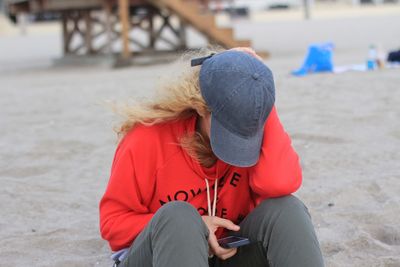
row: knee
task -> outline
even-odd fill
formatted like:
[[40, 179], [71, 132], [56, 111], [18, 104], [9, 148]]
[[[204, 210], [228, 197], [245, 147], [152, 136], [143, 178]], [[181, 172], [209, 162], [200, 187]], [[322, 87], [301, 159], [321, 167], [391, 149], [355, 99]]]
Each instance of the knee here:
[[162, 221], [164, 225], [170, 225], [177, 229], [191, 227], [197, 227], [201, 226], [204, 230], [204, 223], [200, 215], [193, 205], [183, 201], [172, 201], [163, 205], [156, 213], [154, 217], [156, 221]]
[[178, 218], [176, 219], [183, 218], [186, 216], [193, 216], [197, 215], [200, 216], [194, 207], [190, 204], [186, 202], [182, 201], [172, 201], [163, 205], [157, 212], [160, 216], [165, 217]]
[[292, 195], [288, 195], [283, 197], [266, 199], [261, 202], [259, 206], [262, 209], [274, 212], [274, 211], [280, 213], [284, 211], [288, 212], [294, 215], [297, 214], [306, 214], [309, 216], [308, 210], [304, 203], [296, 197]]
[[197, 249], [201, 248], [203, 254], [206, 255], [208, 244], [209, 230], [202, 218], [194, 206], [186, 202], [180, 201], [172, 201], [159, 208], [151, 220], [149, 227], [149, 233], [150, 243], [153, 249], [154, 250], [161, 249], [165, 247], [175, 247], [178, 245], [183, 246], [183, 251], [190, 251], [195, 248]]
[[182, 201], [172, 201], [163, 205], [163, 206], [156, 212], [161, 214], [164, 216], [169, 216], [174, 217], [180, 215], [197, 214], [196, 210], [193, 206], [186, 202]]

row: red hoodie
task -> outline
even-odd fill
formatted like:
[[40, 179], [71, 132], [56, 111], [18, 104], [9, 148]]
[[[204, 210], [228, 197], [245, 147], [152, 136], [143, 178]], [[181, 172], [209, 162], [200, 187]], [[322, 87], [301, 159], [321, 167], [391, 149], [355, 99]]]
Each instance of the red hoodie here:
[[[138, 125], [125, 136], [118, 146], [112, 165], [111, 176], [105, 193], [100, 203], [100, 228], [102, 237], [109, 241], [110, 247], [114, 251], [129, 247], [160, 207], [167, 202], [177, 200], [187, 201], [195, 207], [201, 215], [208, 215], [207, 187], [205, 179], [209, 181], [210, 195], [213, 196], [215, 180], [218, 179], [217, 189], [216, 216], [229, 219], [237, 224], [256, 206], [264, 199], [286, 195], [292, 193], [298, 189], [301, 184], [302, 176], [298, 157], [291, 145], [291, 140], [282, 127], [274, 107], [267, 120], [264, 130], [264, 137], [259, 161], [255, 166], [248, 168], [242, 168], [229, 165], [219, 160], [212, 168], [205, 168], [187, 154], [179, 144], [179, 139], [185, 134], [194, 132], [197, 116], [188, 119], [149, 126]], [[216, 233], [218, 238], [224, 235], [224, 229], [220, 228]]]

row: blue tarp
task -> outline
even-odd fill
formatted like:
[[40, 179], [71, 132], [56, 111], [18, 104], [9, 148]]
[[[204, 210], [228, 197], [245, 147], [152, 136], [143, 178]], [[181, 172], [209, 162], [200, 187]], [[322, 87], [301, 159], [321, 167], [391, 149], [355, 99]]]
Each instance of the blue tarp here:
[[333, 62], [333, 50], [334, 46], [333, 43], [323, 43], [321, 44], [313, 44], [309, 46], [307, 55], [301, 68], [292, 72], [293, 75], [299, 76], [303, 76], [311, 73], [322, 72], [332, 72], [334, 67]]

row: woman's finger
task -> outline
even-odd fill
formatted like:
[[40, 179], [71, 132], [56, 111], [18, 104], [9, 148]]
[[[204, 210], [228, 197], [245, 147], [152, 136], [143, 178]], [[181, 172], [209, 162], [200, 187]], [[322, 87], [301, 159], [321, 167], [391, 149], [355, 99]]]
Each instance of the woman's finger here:
[[225, 254], [219, 256], [217, 256], [223, 260], [225, 260], [233, 256], [237, 253], [237, 248], [233, 248], [231, 251]]
[[224, 255], [230, 253], [232, 249], [228, 249], [222, 248], [219, 244], [215, 235], [210, 233], [208, 241], [212, 251], [213, 251], [213, 253], [219, 257], [222, 255]]
[[234, 231], [239, 231], [241, 227], [235, 224], [231, 221], [227, 219], [225, 219], [218, 217], [213, 217], [213, 222], [216, 226], [221, 227]]
[[263, 59], [258, 55], [256, 53], [252, 48], [248, 47], [235, 47], [237, 48], [233, 48], [230, 50], [241, 51], [247, 53], [253, 56], [261, 61], [263, 61]]

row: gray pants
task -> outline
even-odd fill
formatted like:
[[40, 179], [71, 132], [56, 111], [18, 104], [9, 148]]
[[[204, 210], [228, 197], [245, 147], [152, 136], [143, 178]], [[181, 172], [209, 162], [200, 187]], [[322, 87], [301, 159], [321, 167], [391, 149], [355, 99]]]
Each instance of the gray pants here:
[[222, 260], [216, 257], [208, 260], [208, 230], [200, 215], [194, 207], [186, 202], [178, 201], [169, 202], [159, 209], [131, 247], [126, 258], [119, 266], [126, 267], [239, 267], [283, 267], [287, 266], [306, 267], [320, 267], [324, 265], [320, 247], [307, 209], [302, 202], [292, 195], [285, 197], [265, 200], [252, 211], [240, 224], [241, 230], [232, 234], [249, 238], [253, 244], [241, 247], [234, 256], [226, 260]]

